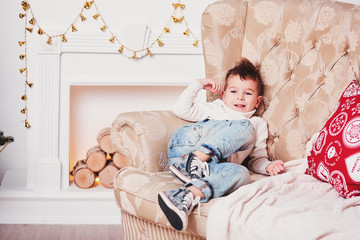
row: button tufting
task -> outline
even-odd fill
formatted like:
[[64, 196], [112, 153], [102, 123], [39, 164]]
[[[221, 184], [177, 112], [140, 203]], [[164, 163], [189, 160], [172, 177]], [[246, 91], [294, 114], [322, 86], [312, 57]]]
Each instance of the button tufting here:
[[275, 134], [271, 134], [271, 136], [273, 140], [274, 143], [275, 141], [275, 143], [279, 141], [279, 139], [280, 135], [277, 133], [273, 133]]
[[294, 112], [294, 117], [298, 117], [300, 113], [300, 108], [297, 106], [296, 105]]
[[273, 43], [275, 46], [280, 44], [282, 34], [281, 36], [281, 33], [276, 33], [273, 39]]
[[323, 73], [323, 77], [325, 78], [328, 77], [329, 73], [330, 72], [326, 69]]
[[321, 86], [325, 84], [325, 77], [321, 78], [320, 78], [318, 82], [319, 86]]

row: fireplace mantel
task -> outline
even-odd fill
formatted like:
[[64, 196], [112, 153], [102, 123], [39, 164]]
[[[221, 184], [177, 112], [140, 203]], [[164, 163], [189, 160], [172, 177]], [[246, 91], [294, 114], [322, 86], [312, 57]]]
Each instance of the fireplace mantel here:
[[[42, 40], [38, 40], [37, 53], [28, 57], [36, 57], [37, 66], [30, 65], [29, 81], [36, 83], [29, 94], [29, 120], [31, 127], [27, 132], [27, 151], [28, 155], [26, 171], [7, 171], [0, 186], [0, 223], [89, 223], [120, 224], [120, 212], [115, 202], [112, 189], [106, 189], [102, 187], [91, 189], [77, 189], [69, 184], [69, 131], [70, 109], [70, 87], [75, 86], [184, 86], [196, 76], [190, 71], [184, 71], [173, 75], [169, 72], [161, 72], [149, 68], [148, 72], [126, 72], [128, 64], [130, 69], [136, 65], [140, 67], [149, 63], [155, 58], [170, 59], [175, 59], [180, 55], [191, 58], [202, 59], [202, 48], [200, 44], [197, 48], [192, 45], [193, 40], [181, 34], [166, 34], [162, 40], [167, 45], [163, 47], [155, 47], [151, 49], [153, 56], [149, 56], [139, 60], [127, 58], [117, 53], [118, 46], [109, 42], [106, 36], [98, 32], [89, 31], [73, 34], [68, 37], [68, 42], [64, 43], [57, 39], [53, 39], [51, 46]], [[70, 71], [64, 73], [64, 61], [70, 59], [65, 56], [84, 56], [89, 57], [97, 55], [105, 62], [107, 58], [114, 64], [114, 59], [124, 65], [124, 71], [115, 70], [101, 74], [102, 79], [107, 79], [100, 81], [99, 74], [94, 67], [84, 70], [87, 66], [82, 65], [81, 61]], [[154, 40], [150, 36], [149, 42]], [[30, 75], [33, 69], [35, 74]], [[198, 65], [202, 67], [201, 60]]]

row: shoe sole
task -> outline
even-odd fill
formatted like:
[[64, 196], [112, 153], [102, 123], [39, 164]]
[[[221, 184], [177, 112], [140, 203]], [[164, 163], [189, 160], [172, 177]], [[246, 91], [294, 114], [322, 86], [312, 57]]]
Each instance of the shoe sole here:
[[182, 181], [185, 183], [187, 183], [191, 182], [191, 179], [189, 178], [185, 175], [172, 165], [169, 168], [172, 173]]
[[180, 231], [187, 227], [187, 218], [184, 219], [184, 217], [182, 213], [170, 200], [162, 191], [158, 195], [158, 202], [163, 212], [174, 229]]

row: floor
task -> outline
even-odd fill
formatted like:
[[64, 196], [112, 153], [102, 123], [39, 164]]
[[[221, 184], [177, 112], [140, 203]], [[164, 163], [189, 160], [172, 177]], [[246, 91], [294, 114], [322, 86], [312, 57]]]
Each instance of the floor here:
[[124, 240], [123, 233], [120, 225], [44, 225], [12, 224], [8, 225], [4, 224], [0, 224], [0, 239], [3, 240], [70, 240], [68, 239], [77, 240], [100, 240], [98, 239], [107, 240]]

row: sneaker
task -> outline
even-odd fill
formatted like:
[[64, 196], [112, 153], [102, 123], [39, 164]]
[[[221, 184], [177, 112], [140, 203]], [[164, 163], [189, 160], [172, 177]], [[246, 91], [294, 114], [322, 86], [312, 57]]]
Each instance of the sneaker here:
[[186, 163], [185, 168], [179, 164], [176, 163], [170, 166], [170, 171], [181, 180], [186, 183], [191, 182], [192, 179], [201, 179], [201, 178], [209, 176], [209, 167], [207, 162], [204, 162], [199, 159], [195, 154], [191, 153], [187, 155], [187, 159]]
[[192, 210], [200, 201], [200, 197], [198, 195], [195, 199], [192, 193], [187, 187], [182, 187], [178, 189], [160, 192], [158, 195], [158, 200], [160, 207], [170, 223], [174, 229], [179, 231], [183, 230], [187, 228], [188, 220], [188, 216]]

